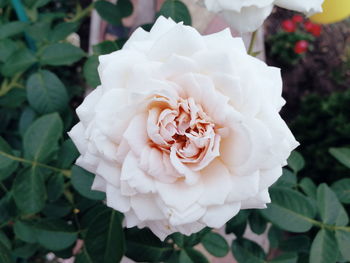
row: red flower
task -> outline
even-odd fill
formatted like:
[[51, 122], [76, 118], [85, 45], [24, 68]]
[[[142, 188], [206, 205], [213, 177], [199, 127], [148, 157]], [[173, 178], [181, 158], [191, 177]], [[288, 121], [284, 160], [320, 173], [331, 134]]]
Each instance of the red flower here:
[[300, 23], [304, 21], [304, 20], [303, 16], [299, 15], [295, 15], [292, 17], [292, 21], [295, 23]]
[[295, 23], [291, 20], [284, 20], [282, 23], [282, 29], [287, 32], [295, 32], [296, 28], [296, 27]]
[[299, 40], [301, 41], [297, 41], [294, 48], [294, 52], [297, 54], [301, 54], [306, 52], [308, 49], [309, 44], [308, 41], [304, 40]]
[[321, 35], [322, 29], [321, 25], [312, 23], [313, 22], [307, 21], [304, 24], [305, 30], [315, 36], [315, 37], [319, 37]]

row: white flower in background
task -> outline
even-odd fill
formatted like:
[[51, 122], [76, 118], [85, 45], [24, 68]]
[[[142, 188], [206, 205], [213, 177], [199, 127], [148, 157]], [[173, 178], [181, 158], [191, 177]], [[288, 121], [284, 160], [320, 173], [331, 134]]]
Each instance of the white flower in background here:
[[232, 38], [229, 30], [202, 37], [194, 28], [160, 17], [149, 33], [140, 28], [129, 39], [122, 50], [100, 57], [99, 73], [102, 84], [92, 92], [77, 109], [80, 121], [69, 133], [80, 153], [77, 164], [96, 175], [92, 188], [106, 193], [108, 206], [124, 213], [127, 227], [148, 227], [161, 239], [174, 232], [180, 232], [187, 235], [198, 231], [207, 226], [219, 229], [241, 209], [254, 208], [265, 208], [270, 201], [268, 189], [282, 174], [282, 167], [293, 149], [298, 145], [290, 131], [278, 113], [285, 102], [281, 97], [282, 83], [279, 69], [268, 66], [261, 61], [248, 55], [240, 38]]
[[200, 1], [204, 1], [206, 8], [210, 11], [217, 13], [221, 13], [225, 19], [232, 27], [241, 32], [252, 32], [259, 28], [272, 11], [274, 5], [275, 5], [292, 10], [302, 12], [308, 15], [311, 15], [315, 13], [322, 12], [322, 4], [324, 0], [198, 0]]

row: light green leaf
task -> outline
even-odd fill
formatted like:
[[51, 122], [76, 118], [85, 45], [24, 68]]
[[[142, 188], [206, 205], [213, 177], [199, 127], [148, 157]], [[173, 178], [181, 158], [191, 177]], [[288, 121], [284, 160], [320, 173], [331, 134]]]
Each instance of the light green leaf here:
[[42, 114], [49, 113], [57, 111], [63, 111], [67, 107], [68, 103], [68, 95], [64, 85], [57, 76], [53, 73], [49, 71], [45, 70], [41, 70], [37, 72], [32, 74], [29, 78], [26, 85], [27, 89], [27, 97], [30, 105], [38, 112]]
[[305, 164], [304, 158], [303, 158], [301, 154], [296, 151], [293, 151], [288, 159], [288, 166], [292, 169], [294, 173], [297, 173], [304, 168]]
[[24, 22], [16, 21], [17, 22], [12, 22], [0, 25], [0, 39], [4, 39], [18, 34], [23, 32], [26, 28], [28, 25], [28, 24]]
[[239, 263], [265, 263], [265, 259], [266, 255], [262, 248], [256, 243], [247, 239], [244, 239], [238, 240], [237, 239], [233, 241], [232, 246], [232, 251], [233, 255], [238, 262]]
[[97, 263], [97, 262], [112, 263], [119, 262], [122, 257], [124, 253], [124, 237], [121, 220], [121, 215], [117, 212], [113, 210], [107, 210], [107, 211], [97, 216], [88, 229], [85, 241], [86, 249], [92, 260]]
[[330, 148], [329, 151], [331, 155], [335, 158], [341, 163], [347, 167], [350, 168], [350, 148]]
[[329, 231], [322, 229], [321, 229], [316, 236], [311, 246], [310, 257], [310, 263], [335, 263], [337, 259], [338, 251], [338, 250], [335, 238], [333, 233]]
[[53, 152], [57, 149], [57, 143], [62, 134], [63, 125], [61, 120], [58, 114], [54, 113], [52, 114], [44, 115], [38, 119], [29, 127], [24, 136], [23, 141], [24, 154], [27, 159], [30, 159], [35, 161], [42, 162], [47, 160], [51, 157]]
[[67, 43], [54, 43], [44, 48], [40, 57], [40, 63], [43, 65], [50, 65], [55, 66], [66, 65], [70, 65], [76, 62], [86, 55], [85, 54], [80, 48], [79, 48]]
[[206, 234], [202, 240], [202, 243], [205, 248], [208, 252], [216, 257], [225, 257], [229, 250], [229, 247], [226, 240], [220, 235], [216, 233], [210, 232]]
[[309, 230], [313, 225], [312, 221], [315, 215], [315, 211], [314, 207], [308, 199], [304, 196], [298, 192], [287, 188], [281, 188], [273, 187], [270, 191], [272, 202], [269, 204], [267, 209], [261, 210], [262, 215], [276, 225], [281, 228], [288, 231], [295, 232], [304, 232]]
[[72, 171], [71, 182], [74, 188], [83, 196], [90, 199], [97, 200], [102, 200], [106, 197], [104, 193], [92, 190], [91, 189], [92, 184], [94, 179], [94, 175], [83, 169], [79, 167], [74, 165], [72, 168]]
[[32, 54], [32, 52], [25, 48], [23, 48], [18, 51], [14, 52], [10, 57], [8, 57], [4, 64], [2, 68], [2, 74], [5, 76], [10, 77], [18, 73], [23, 72], [26, 70], [35, 63], [37, 62], [37, 58]]
[[274, 185], [274, 186], [283, 187], [295, 187], [297, 183], [297, 178], [295, 174], [288, 169], [283, 168], [283, 173], [282, 175]]
[[45, 205], [46, 195], [46, 191], [43, 178], [39, 171], [37, 166], [34, 165], [18, 174], [17, 173], [13, 186], [13, 194], [15, 202], [17, 206], [23, 213], [28, 214], [33, 214], [39, 212], [43, 209]]
[[322, 219], [325, 224], [329, 224], [331, 225], [335, 224], [341, 226], [346, 226], [349, 221], [348, 217], [343, 207], [339, 201], [335, 193], [325, 184], [321, 184], [318, 188], [317, 193], [317, 202], [320, 214]]
[[340, 201], [346, 204], [350, 204], [350, 178], [345, 178], [335, 182], [331, 187], [334, 192], [335, 192], [337, 196]]
[[349, 248], [350, 242], [350, 231], [341, 230], [337, 230], [335, 233], [337, 243], [342, 256], [345, 260], [350, 261], [350, 246]]
[[191, 25], [192, 21], [190, 13], [186, 5], [180, 1], [176, 0], [166, 0], [162, 6], [158, 14], [158, 15], [166, 17], [166, 18], [170, 17], [171, 18], [176, 22], [184, 22], [185, 25]]

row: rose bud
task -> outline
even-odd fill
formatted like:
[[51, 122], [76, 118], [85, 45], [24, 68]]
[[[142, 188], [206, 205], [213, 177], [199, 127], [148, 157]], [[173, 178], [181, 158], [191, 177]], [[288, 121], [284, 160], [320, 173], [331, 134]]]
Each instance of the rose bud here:
[[287, 32], [291, 33], [296, 31], [296, 27], [295, 23], [291, 20], [284, 20], [282, 23], [282, 29], [286, 32]]
[[297, 54], [301, 54], [305, 53], [308, 49], [309, 43], [305, 40], [299, 40], [301, 41], [297, 41], [294, 48], [294, 52]]
[[80, 121], [69, 133], [80, 153], [76, 164], [96, 175], [91, 189], [106, 192], [106, 205], [123, 213], [126, 227], [148, 227], [162, 240], [175, 231], [189, 235], [207, 227], [220, 228], [242, 209], [265, 208], [270, 201], [268, 189], [282, 174], [282, 169], [291, 152], [298, 144], [278, 112], [285, 103], [282, 97], [282, 82], [280, 69], [268, 66], [263, 62], [247, 54], [242, 38], [233, 38], [229, 29], [210, 35], [202, 36], [193, 28], [160, 16], [149, 33], [140, 28], [136, 30], [121, 50], [99, 57], [100, 64], [98, 68], [101, 84], [88, 95], [76, 111]]

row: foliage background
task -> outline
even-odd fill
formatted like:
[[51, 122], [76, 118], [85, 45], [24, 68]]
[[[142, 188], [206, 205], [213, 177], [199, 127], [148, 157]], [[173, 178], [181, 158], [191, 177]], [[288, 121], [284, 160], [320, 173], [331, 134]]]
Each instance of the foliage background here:
[[[85, 26], [90, 12], [94, 7], [102, 18], [115, 25], [121, 25], [121, 19], [131, 14], [132, 6], [129, 0], [119, 0], [116, 5], [103, 1], [81, 7], [79, 1], [39, 0], [23, 0], [25, 10], [30, 20], [26, 22], [19, 21], [9, 0], [0, 0], [0, 121], [0, 263], [21, 263], [46, 262], [49, 251], [59, 258], [69, 258], [78, 239], [83, 240], [84, 244], [76, 259], [77, 263], [117, 263], [124, 255], [138, 262], [208, 262], [207, 258], [195, 247], [200, 243], [212, 255], [220, 258], [231, 252], [239, 263], [296, 263], [326, 263], [350, 261], [350, 236], [349, 217], [350, 191], [349, 92], [335, 94], [329, 97], [312, 96], [305, 98], [298, 117], [292, 122], [292, 127], [302, 144], [300, 150], [305, 159], [297, 151], [292, 154], [281, 178], [270, 190], [272, 201], [266, 210], [243, 210], [226, 224], [226, 233], [233, 233], [238, 237], [230, 244], [220, 235], [208, 228], [188, 238], [176, 232], [163, 243], [147, 229], [122, 229], [123, 215], [106, 207], [103, 202], [104, 194], [89, 190], [94, 176], [73, 164], [79, 153], [66, 133], [77, 121], [74, 110], [84, 97], [86, 85], [94, 87], [99, 84], [97, 71], [98, 55], [112, 52], [121, 48], [124, 41], [106, 41], [95, 46], [93, 55], [87, 55], [86, 51], [67, 42], [67, 36]], [[158, 15], [170, 16], [175, 20], [191, 24], [191, 18], [185, 5], [177, 0], [166, 0]], [[243, 234], [248, 224], [254, 233], [259, 234], [268, 231], [270, 250], [266, 252], [255, 242], [244, 238]], [[82, 47], [87, 47], [83, 37]]]

